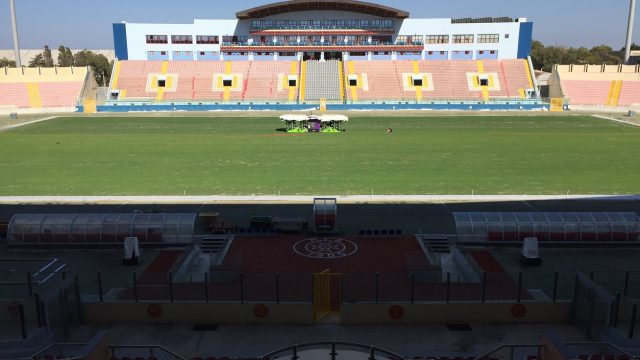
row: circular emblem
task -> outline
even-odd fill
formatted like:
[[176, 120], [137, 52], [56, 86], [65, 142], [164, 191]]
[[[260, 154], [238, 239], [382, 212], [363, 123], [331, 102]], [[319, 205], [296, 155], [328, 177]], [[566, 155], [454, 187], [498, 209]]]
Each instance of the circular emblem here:
[[263, 304], [257, 304], [259, 305], [255, 305], [253, 310], [256, 317], [261, 319], [266, 318], [269, 312], [269, 310], [267, 306]]
[[330, 237], [328, 238], [322, 237], [324, 238], [310, 238], [301, 240], [294, 244], [293, 250], [299, 255], [311, 258], [320, 259], [333, 259], [345, 257], [353, 254], [358, 251], [358, 247], [354, 242], [344, 239]]
[[405, 310], [402, 306], [396, 305], [394, 305], [389, 308], [388, 313], [389, 317], [393, 320], [398, 320], [404, 317], [405, 311]]
[[521, 318], [525, 316], [527, 311], [526, 306], [523, 304], [514, 304], [511, 308], [511, 313], [514, 318]]
[[163, 311], [162, 307], [160, 305], [156, 304], [150, 304], [149, 306], [148, 304], [147, 311], [148, 315], [153, 318], [157, 318], [161, 316]]

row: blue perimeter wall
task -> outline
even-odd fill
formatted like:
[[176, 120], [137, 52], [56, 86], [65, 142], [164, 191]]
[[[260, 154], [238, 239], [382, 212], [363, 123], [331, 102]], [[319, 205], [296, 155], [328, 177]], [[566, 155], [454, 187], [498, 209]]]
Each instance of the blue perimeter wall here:
[[[309, 104], [259, 104], [249, 105], [245, 104], [205, 105], [121, 105], [115, 106], [111, 105], [97, 106], [97, 111], [105, 113], [110, 112], [145, 112], [162, 111], [166, 112], [177, 111], [260, 111], [266, 110], [281, 111], [307, 111], [319, 108], [315, 105]], [[475, 104], [465, 103], [452, 103], [448, 104], [447, 103], [425, 104], [327, 104], [327, 110], [345, 111], [352, 110], [360, 110], [364, 111], [371, 110], [470, 110], [474, 111], [483, 110], [544, 110], [548, 109], [548, 105], [541, 103], [525, 103], [521, 104], [516, 102], [510, 104], [498, 103]], [[83, 106], [77, 108], [78, 112], [83, 112]]]

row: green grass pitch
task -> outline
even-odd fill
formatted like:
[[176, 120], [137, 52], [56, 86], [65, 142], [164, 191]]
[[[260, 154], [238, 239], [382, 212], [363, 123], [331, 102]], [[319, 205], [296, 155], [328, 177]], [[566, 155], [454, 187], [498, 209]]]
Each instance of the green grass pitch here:
[[[345, 133], [290, 135], [277, 131], [283, 125], [277, 118], [171, 117], [80, 117], [60, 118], [0, 133], [0, 195], [287, 195], [305, 194], [328, 195], [383, 194], [553, 194], [640, 194], [640, 129], [587, 116], [470, 116], [370, 117], [362, 115], [350, 119]], [[390, 135], [385, 131], [389, 126], [395, 130]]]

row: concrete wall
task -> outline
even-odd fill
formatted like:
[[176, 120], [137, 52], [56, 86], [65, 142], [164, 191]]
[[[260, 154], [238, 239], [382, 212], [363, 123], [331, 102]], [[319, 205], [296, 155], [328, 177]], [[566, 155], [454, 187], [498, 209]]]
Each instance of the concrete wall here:
[[255, 315], [254, 311], [257, 304], [217, 304], [195, 303], [156, 303], [162, 307], [162, 314], [154, 318], [147, 313], [150, 303], [84, 303], [83, 308], [85, 320], [91, 323], [193, 323], [216, 324], [275, 324], [304, 325], [313, 323], [313, 309], [311, 304], [267, 304], [268, 313], [264, 318], [260, 318]]
[[562, 80], [588, 80], [611, 81], [615, 80], [632, 81], [640, 81], [640, 66], [634, 65], [558, 65], [554, 68], [553, 72], [558, 74]]
[[[156, 317], [149, 316], [148, 311], [149, 303], [83, 303], [85, 321], [92, 323], [194, 323], [217, 324], [277, 324], [300, 325], [313, 324], [313, 308], [311, 304], [267, 304], [263, 305], [251, 304], [160, 303], [156, 304], [162, 308], [162, 314]], [[427, 324], [458, 323], [565, 323], [569, 320], [570, 302], [560, 303], [525, 303], [526, 311], [525, 315], [519, 318], [512, 316], [512, 303], [500, 303], [472, 304], [468, 303], [446, 304], [405, 304], [401, 305], [385, 304], [342, 304], [341, 324]], [[266, 306], [268, 313], [261, 319], [256, 314], [256, 306]], [[399, 306], [402, 314], [397, 320], [392, 319], [391, 313], [396, 309], [396, 314]]]
[[397, 320], [391, 319], [390, 312], [391, 304], [343, 304], [341, 318], [343, 324], [391, 324], [395, 323], [406, 324], [431, 324], [454, 323], [566, 323], [569, 319], [570, 308], [571, 304], [567, 302], [559, 303], [523, 303], [526, 308], [526, 314], [520, 318], [515, 318], [511, 313], [513, 303], [484, 303], [428, 304], [406, 304], [400, 305], [404, 310], [404, 316]]

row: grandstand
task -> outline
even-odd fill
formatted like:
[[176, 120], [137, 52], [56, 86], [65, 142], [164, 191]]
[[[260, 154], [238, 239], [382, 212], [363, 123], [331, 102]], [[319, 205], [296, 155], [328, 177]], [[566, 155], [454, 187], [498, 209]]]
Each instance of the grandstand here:
[[143, 100], [159, 103], [166, 101], [194, 101], [224, 103], [277, 102], [293, 104], [304, 103], [316, 103], [323, 98], [334, 103], [357, 103], [459, 101], [523, 100], [536, 93], [527, 60], [449, 60], [348, 61], [344, 63], [336, 60], [321, 61], [161, 61], [130, 60], [117, 62], [109, 91], [113, 98], [132, 101]]
[[109, 99], [98, 111], [249, 109], [304, 109], [306, 105], [326, 100], [332, 109], [379, 108], [473, 108], [532, 109], [545, 107], [539, 98], [528, 55], [533, 24], [524, 18], [412, 19], [408, 12], [376, 4], [358, 1], [323, 1], [297, 0], [265, 5], [237, 12], [235, 20], [195, 20], [193, 24], [174, 24], [169, 27], [162, 24], [116, 23], [113, 27], [116, 61], [109, 90]]
[[88, 67], [55, 67], [53, 68], [6, 68], [0, 69], [0, 107], [7, 109], [20, 108], [70, 110], [75, 111], [78, 100], [85, 89], [95, 87], [95, 83]]
[[565, 98], [571, 105], [620, 106], [627, 107], [636, 104], [640, 104], [640, 65], [556, 65], [549, 81], [550, 97]]

